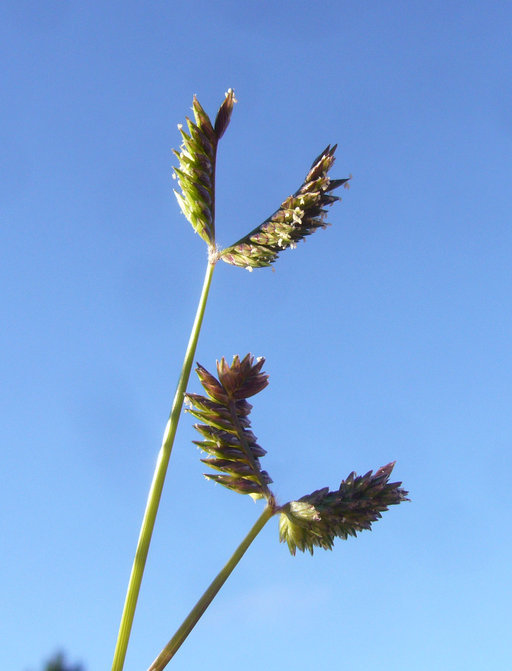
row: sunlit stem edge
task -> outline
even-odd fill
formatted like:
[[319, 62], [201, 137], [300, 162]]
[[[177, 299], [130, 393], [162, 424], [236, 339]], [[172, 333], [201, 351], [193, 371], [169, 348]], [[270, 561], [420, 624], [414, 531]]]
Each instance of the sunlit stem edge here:
[[277, 512], [270, 503], [265, 508], [263, 512], [229, 560], [204, 593], [171, 639], [150, 666], [148, 671], [162, 671], [175, 654], [197, 623], [221, 588], [248, 548], [269, 519]]
[[213, 273], [215, 266], [215, 261], [210, 260], [207, 265], [203, 286], [189, 340], [171, 411], [165, 429], [147, 501], [129, 581], [115, 649], [112, 667], [112, 671], [122, 671], [125, 659], [139, 593], [150, 543], [174, 440], [183, 404], [184, 396], [188, 382], [203, 318]]

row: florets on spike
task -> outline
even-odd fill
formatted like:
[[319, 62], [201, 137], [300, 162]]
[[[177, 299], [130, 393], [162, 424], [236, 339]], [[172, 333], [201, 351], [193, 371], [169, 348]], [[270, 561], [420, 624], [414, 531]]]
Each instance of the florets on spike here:
[[188, 134], [183, 129], [180, 123], [178, 127], [182, 137], [180, 151], [172, 150], [179, 162], [179, 168], [174, 168], [175, 177], [177, 177], [181, 192], [174, 191], [182, 212], [192, 225], [194, 229], [211, 248], [215, 246], [215, 169], [217, 145], [229, 123], [235, 99], [233, 90], [229, 89], [220, 108], [213, 126], [208, 116], [194, 95], [192, 107], [195, 123], [187, 118]]
[[342, 185], [348, 186], [349, 178], [332, 180], [328, 177], [328, 173], [334, 162], [336, 146], [328, 146], [314, 161], [300, 188], [283, 202], [278, 210], [258, 227], [236, 243], [222, 251], [220, 256], [225, 262], [249, 269], [270, 266], [276, 259], [279, 253], [289, 247], [294, 248], [298, 242], [319, 228], [324, 228], [328, 225], [325, 220], [327, 212], [326, 208], [341, 198], [330, 193]]
[[188, 411], [205, 424], [194, 425], [204, 440], [194, 442], [210, 457], [201, 461], [221, 474], [204, 474], [209, 478], [236, 492], [249, 495], [256, 499], [264, 497], [270, 500], [272, 496], [268, 486], [272, 481], [267, 472], [261, 470], [259, 459], [267, 452], [257, 444], [257, 440], [250, 428], [249, 414], [252, 407], [245, 399], [256, 394], [268, 385], [268, 376], [260, 371], [265, 360], [261, 357], [254, 363], [253, 357], [249, 354], [242, 360], [235, 356], [230, 366], [223, 357], [217, 364], [218, 379], [198, 363], [196, 372], [209, 398], [195, 394], [186, 394], [186, 399], [193, 408]]
[[332, 549], [335, 537], [346, 539], [349, 535], [354, 536], [363, 530], [370, 529], [372, 525], [390, 505], [395, 505], [407, 499], [407, 492], [400, 488], [401, 483], [388, 483], [389, 478], [394, 466], [394, 462], [380, 468], [374, 475], [371, 470], [363, 476], [358, 476], [353, 472], [340, 485], [339, 489], [334, 491], [324, 488], [283, 506], [279, 525], [281, 542], [287, 542], [291, 555], [295, 555], [297, 549], [303, 552], [307, 550], [312, 554], [315, 546], [327, 549]]

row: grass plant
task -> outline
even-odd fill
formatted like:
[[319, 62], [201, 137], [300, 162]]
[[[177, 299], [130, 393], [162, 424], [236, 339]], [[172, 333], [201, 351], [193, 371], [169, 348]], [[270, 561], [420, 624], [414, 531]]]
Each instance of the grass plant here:
[[303, 182], [296, 192], [285, 199], [273, 214], [239, 240], [224, 249], [217, 249], [215, 237], [215, 169], [218, 144], [229, 124], [235, 101], [234, 91], [229, 89], [213, 124], [195, 96], [192, 107], [194, 120], [186, 119], [187, 132], [180, 124], [182, 143], [179, 151], [174, 151], [179, 165], [174, 169], [179, 188], [175, 193], [182, 212], [207, 246], [208, 258], [202, 290], [170, 413], [165, 429], [145, 510], [131, 572], [115, 650], [112, 671], [122, 671], [148, 552], [177, 428], [185, 399], [189, 405], [189, 412], [201, 422], [195, 426], [202, 440], [194, 441], [206, 455], [201, 461], [212, 470], [206, 477], [237, 493], [265, 500], [265, 507], [259, 518], [168, 643], [150, 666], [150, 671], [159, 671], [167, 665], [202, 615], [254, 539], [271, 517], [279, 515], [279, 539], [286, 543], [293, 556], [297, 550], [313, 554], [314, 548], [332, 549], [335, 537], [344, 539], [370, 527], [388, 507], [406, 500], [407, 492], [400, 488], [400, 483], [388, 483], [394, 463], [361, 476], [351, 473], [334, 492], [325, 487], [279, 507], [270, 488], [272, 480], [259, 461], [265, 454], [252, 431], [249, 417], [252, 406], [247, 399], [261, 392], [268, 385], [268, 377], [262, 370], [264, 359], [247, 354], [242, 360], [236, 355], [230, 365], [223, 357], [218, 363], [216, 376], [198, 364], [196, 371], [206, 395], [186, 393], [214, 270], [218, 260], [249, 270], [271, 266], [283, 250], [295, 247], [300, 240], [326, 226], [327, 208], [340, 199], [332, 193], [341, 186], [348, 186], [349, 178], [331, 179], [328, 174], [334, 162], [336, 146], [327, 146], [313, 162]]

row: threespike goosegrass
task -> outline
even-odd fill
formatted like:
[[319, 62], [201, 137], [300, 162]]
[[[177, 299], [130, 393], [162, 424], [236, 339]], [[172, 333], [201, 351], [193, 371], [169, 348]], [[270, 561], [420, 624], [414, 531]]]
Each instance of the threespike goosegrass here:
[[407, 492], [400, 487], [400, 482], [388, 482], [395, 463], [390, 463], [374, 472], [359, 477], [353, 472], [332, 492], [327, 487], [280, 506], [268, 485], [273, 482], [267, 472], [261, 469], [260, 459], [266, 452], [256, 441], [249, 418], [252, 407], [246, 399], [262, 391], [268, 385], [268, 376], [261, 371], [265, 359], [259, 358], [256, 363], [250, 353], [241, 360], [235, 356], [230, 367], [223, 357], [217, 364], [217, 378], [198, 363], [196, 371], [207, 396], [186, 393], [185, 400], [191, 407], [188, 411], [203, 423], [194, 425], [203, 440], [193, 442], [210, 457], [200, 460], [221, 475], [204, 474], [210, 479], [237, 493], [265, 499], [266, 505], [259, 518], [223, 568], [215, 578], [173, 636], [150, 666], [148, 671], [162, 671], [175, 654], [260, 531], [272, 516], [279, 514], [279, 534], [281, 542], [286, 542], [292, 555], [298, 550], [313, 553], [315, 548], [332, 549], [335, 538], [345, 539], [371, 527], [391, 505], [407, 500]]
[[[283, 250], [295, 247], [297, 242], [326, 225], [327, 208], [340, 199], [332, 193], [341, 186], [348, 187], [349, 178], [333, 180], [327, 175], [334, 162], [335, 146], [328, 146], [313, 162], [303, 182], [296, 192], [284, 200], [276, 211], [262, 223], [239, 240], [222, 250], [217, 249], [215, 234], [215, 169], [218, 144], [228, 126], [236, 99], [233, 90], [229, 89], [213, 124], [195, 96], [192, 107], [194, 120], [186, 119], [188, 133], [179, 125], [182, 141], [181, 149], [174, 152], [180, 166], [173, 169], [181, 191], [175, 193], [182, 212], [207, 246], [208, 258], [203, 286], [170, 413], [165, 429], [145, 510], [127, 590], [111, 671], [123, 669], [136, 606], [160, 499], [202, 323], [214, 269], [218, 260], [250, 270], [272, 265]], [[218, 366], [218, 381], [200, 366], [197, 372], [209, 398], [187, 395], [195, 416], [207, 421], [199, 430], [204, 440], [197, 443], [209, 455], [203, 462], [220, 473], [206, 476], [235, 491], [268, 501], [264, 512], [172, 639], [152, 665], [151, 669], [163, 668], [183, 641], [256, 535], [272, 515], [281, 512], [280, 536], [294, 554], [296, 549], [313, 551], [313, 545], [330, 549], [335, 536], [345, 537], [370, 526], [387, 506], [404, 499], [406, 492], [386, 483], [393, 464], [358, 479], [353, 473], [343, 483], [343, 494], [324, 489], [278, 508], [269, 487], [271, 479], [259, 466], [259, 459], [265, 452], [254, 442], [248, 421], [250, 406], [244, 398], [260, 391], [266, 384], [266, 376], [260, 373], [262, 359], [255, 364], [249, 354], [241, 362], [237, 356], [229, 367], [223, 358]], [[375, 499], [364, 514], [355, 492], [388, 491], [391, 486], [400, 500]], [[246, 379], [239, 397], [232, 397], [233, 388], [248, 373], [252, 374], [252, 388]], [[230, 400], [226, 407], [218, 407], [223, 400], [221, 387]], [[211, 388], [220, 385], [216, 396]]]

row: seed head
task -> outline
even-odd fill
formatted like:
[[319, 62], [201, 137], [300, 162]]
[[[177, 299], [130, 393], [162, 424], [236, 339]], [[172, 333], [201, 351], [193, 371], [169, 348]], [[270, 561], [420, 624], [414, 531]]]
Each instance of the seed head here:
[[205, 474], [205, 477], [241, 494], [248, 494], [255, 499], [264, 497], [270, 499], [272, 495], [267, 485], [273, 482], [267, 472], [261, 470], [259, 459], [267, 452], [256, 443], [257, 439], [251, 430], [249, 415], [252, 407], [245, 399], [256, 394], [268, 385], [268, 376], [260, 371], [265, 360], [261, 357], [254, 363], [253, 357], [249, 354], [242, 360], [235, 356], [230, 366], [223, 357], [217, 364], [217, 378], [198, 363], [196, 372], [209, 398], [195, 394], [186, 394], [186, 399], [192, 407], [189, 411], [193, 416], [205, 423], [194, 425], [204, 440], [193, 442], [210, 457], [201, 461], [221, 474]]
[[370, 471], [363, 476], [357, 476], [353, 471], [346, 480], [342, 481], [338, 490], [330, 491], [326, 487], [283, 506], [279, 525], [281, 542], [287, 542], [291, 554], [295, 555], [297, 549], [303, 552], [307, 550], [312, 554], [315, 546], [327, 549], [332, 549], [335, 537], [346, 539], [349, 535], [353, 536], [365, 529], [370, 530], [373, 522], [377, 521], [390, 505], [395, 505], [407, 500], [407, 492], [400, 488], [401, 483], [387, 483], [394, 466], [394, 461], [381, 468], [374, 474]]
[[210, 247], [215, 247], [215, 170], [217, 146], [229, 123], [235, 99], [233, 90], [229, 89], [219, 110], [213, 127], [208, 116], [194, 95], [192, 107], [195, 123], [187, 117], [186, 122], [189, 133], [184, 132], [182, 125], [178, 125], [182, 138], [180, 151], [172, 150], [179, 162], [179, 168], [175, 167], [173, 176], [177, 179], [182, 192], [174, 191], [182, 212], [192, 225], [194, 229]]
[[342, 185], [347, 185], [350, 178], [333, 180], [328, 177], [328, 173], [334, 162], [336, 146], [328, 146], [314, 161], [301, 186], [295, 193], [284, 200], [279, 209], [259, 226], [237, 242], [221, 252], [220, 256], [225, 262], [248, 269], [269, 266], [276, 260], [279, 253], [287, 248], [295, 248], [298, 242], [319, 228], [324, 228], [328, 225], [325, 220], [327, 212], [326, 208], [341, 199], [330, 193]]

